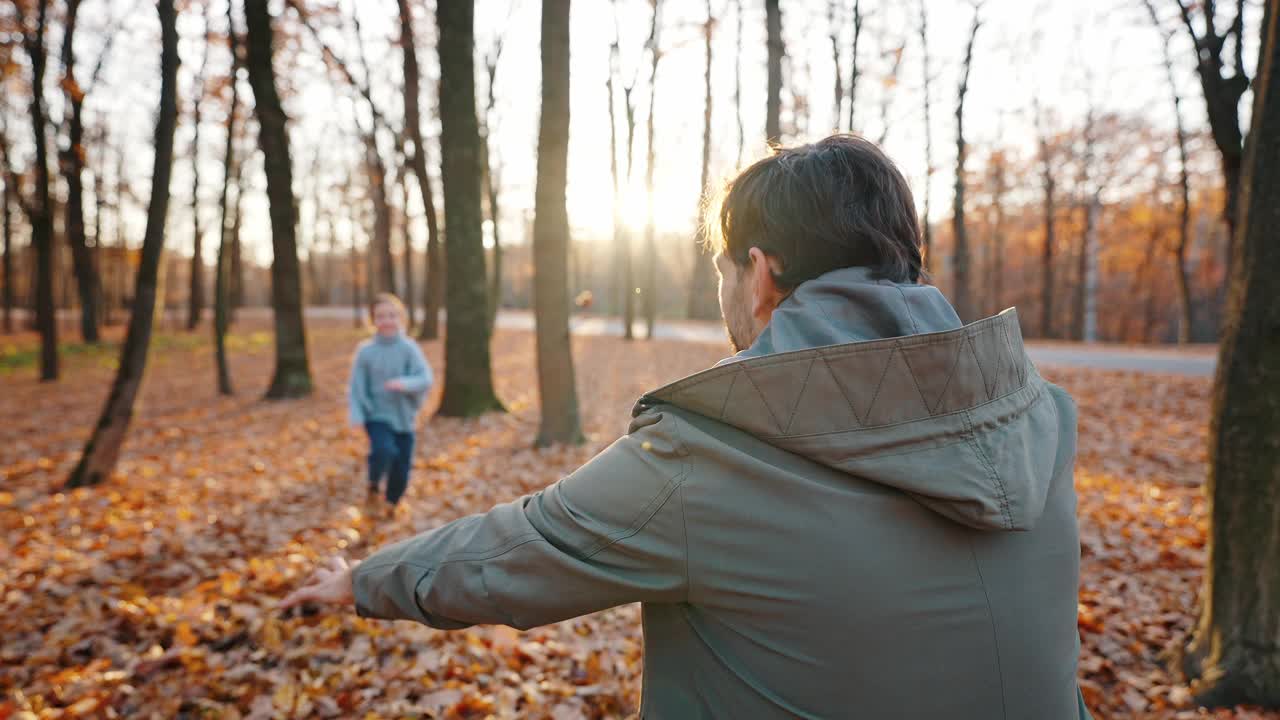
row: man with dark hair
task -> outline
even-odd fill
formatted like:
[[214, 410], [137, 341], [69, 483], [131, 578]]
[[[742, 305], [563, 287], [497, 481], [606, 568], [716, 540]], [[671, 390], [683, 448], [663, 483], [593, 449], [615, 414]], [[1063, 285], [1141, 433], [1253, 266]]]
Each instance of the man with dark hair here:
[[1074, 487], [1075, 408], [1064, 391], [1044, 381], [1025, 355], [1015, 310], [965, 326], [937, 288], [921, 284], [920, 232], [909, 187], [894, 165], [873, 143], [840, 134], [817, 143], [775, 151], [730, 182], [719, 207], [717, 256], [722, 312], [736, 354], [716, 366], [643, 395], [628, 433], [573, 474], [535, 494], [382, 549], [352, 568], [338, 558], [282, 603], [287, 607], [306, 600], [351, 605], [364, 617], [409, 619], [444, 629], [491, 622], [526, 629], [630, 602], [643, 602], [646, 668], [641, 716], [657, 718], [1088, 718], [1076, 684], [1079, 550]]

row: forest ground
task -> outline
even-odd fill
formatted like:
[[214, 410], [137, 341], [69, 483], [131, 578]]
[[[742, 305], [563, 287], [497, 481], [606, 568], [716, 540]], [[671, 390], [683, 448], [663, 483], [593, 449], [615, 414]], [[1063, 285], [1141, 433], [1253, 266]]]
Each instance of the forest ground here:
[[[217, 396], [207, 326], [193, 334], [165, 330], [157, 336], [132, 431], [113, 479], [98, 488], [58, 492], [102, 406], [114, 371], [115, 348], [81, 348], [64, 354], [63, 379], [53, 384], [36, 383], [34, 335], [0, 336], [0, 690], [0, 719], [41, 717], [527, 717], [572, 718], [627, 717], [638, 710], [642, 654], [638, 608], [633, 605], [522, 633], [502, 627], [445, 632], [336, 614], [284, 618], [272, 611], [276, 601], [305, 577], [316, 560], [337, 552], [359, 558], [375, 547], [541, 488], [577, 467], [624, 431], [633, 400], [644, 391], [712, 364], [726, 353], [722, 346], [673, 340], [627, 343], [604, 334], [573, 339], [586, 446], [531, 450], [538, 415], [533, 335], [523, 330], [499, 330], [493, 345], [495, 385], [510, 413], [467, 420], [430, 418], [421, 427], [414, 473], [401, 516], [377, 521], [363, 497], [364, 438], [346, 429], [344, 392], [351, 352], [362, 334], [340, 319], [313, 319], [308, 328], [316, 392], [306, 400], [264, 402], [274, 352], [265, 319], [246, 317], [230, 340], [235, 397]], [[1077, 479], [1083, 557], [1080, 610], [1082, 688], [1095, 718], [1280, 718], [1246, 708], [1214, 713], [1190, 708], [1188, 689], [1167, 671], [1169, 653], [1192, 627], [1205, 554], [1206, 506], [1202, 493], [1211, 379], [1202, 377], [1043, 365], [1042, 374], [1070, 390], [1081, 408]], [[442, 370], [442, 346], [434, 341], [423, 345], [437, 371]]]

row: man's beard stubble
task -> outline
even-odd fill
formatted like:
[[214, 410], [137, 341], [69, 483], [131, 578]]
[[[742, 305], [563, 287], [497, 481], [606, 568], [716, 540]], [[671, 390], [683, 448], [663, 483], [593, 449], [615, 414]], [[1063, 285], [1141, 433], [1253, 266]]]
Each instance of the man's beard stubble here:
[[723, 318], [730, 345], [735, 354], [751, 346], [755, 339], [751, 320], [747, 310], [747, 301], [742, 291], [742, 287], [740, 284], [735, 290], [733, 301], [723, 311]]

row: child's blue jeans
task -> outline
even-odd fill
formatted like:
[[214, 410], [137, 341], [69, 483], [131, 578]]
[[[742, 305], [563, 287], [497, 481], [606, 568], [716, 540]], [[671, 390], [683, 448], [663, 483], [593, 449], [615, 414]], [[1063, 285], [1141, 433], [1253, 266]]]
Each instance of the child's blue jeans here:
[[388, 423], [378, 421], [365, 422], [365, 427], [370, 443], [370, 451], [368, 456], [369, 482], [371, 488], [376, 490], [383, 477], [387, 477], [386, 490], [386, 498], [389, 503], [396, 504], [403, 495], [407, 487], [415, 440], [414, 433], [395, 432]]

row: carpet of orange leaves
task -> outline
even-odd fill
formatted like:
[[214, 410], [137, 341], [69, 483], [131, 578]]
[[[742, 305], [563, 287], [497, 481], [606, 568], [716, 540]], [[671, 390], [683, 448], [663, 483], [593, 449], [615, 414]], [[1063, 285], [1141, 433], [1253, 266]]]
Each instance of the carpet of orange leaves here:
[[[623, 718], [637, 711], [642, 647], [636, 607], [625, 607], [524, 633], [490, 627], [449, 633], [334, 614], [282, 617], [271, 608], [321, 557], [337, 552], [359, 557], [373, 547], [542, 487], [579, 465], [623, 431], [638, 393], [719, 360], [723, 348], [674, 342], [624, 342], [611, 338], [575, 338], [580, 401], [589, 442], [582, 448], [529, 449], [538, 424], [532, 334], [501, 331], [494, 342], [495, 383], [511, 413], [470, 420], [430, 419], [420, 434], [418, 459], [402, 515], [379, 521], [364, 500], [362, 437], [345, 429], [344, 381], [357, 332], [333, 322], [310, 328], [316, 394], [300, 401], [261, 402], [273, 355], [268, 342], [241, 341], [231, 367], [239, 395], [217, 397], [208, 342], [176, 344], [154, 355], [134, 426], [114, 479], [95, 489], [58, 492], [105, 397], [112, 370], [99, 361], [70, 357], [58, 384], [38, 384], [31, 369], [0, 373], [0, 689], [0, 718], [150, 717], [227, 718], [324, 717], [470, 717]], [[1168, 672], [1164, 656], [1190, 629], [1204, 556], [1205, 506], [1202, 496], [1209, 380], [1046, 367], [1043, 374], [1071, 390], [1081, 406], [1079, 486], [1083, 568], [1080, 608], [1082, 688], [1096, 718], [1280, 717], [1242, 709], [1212, 713], [1190, 708], [1187, 688]], [[425, 344], [430, 360], [440, 369], [441, 346]]]

